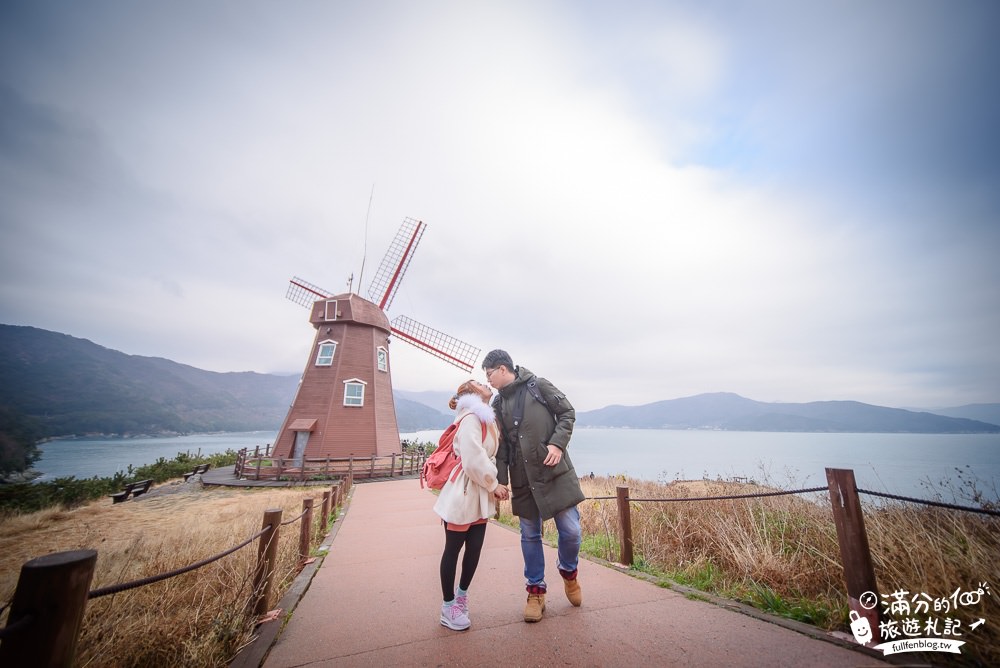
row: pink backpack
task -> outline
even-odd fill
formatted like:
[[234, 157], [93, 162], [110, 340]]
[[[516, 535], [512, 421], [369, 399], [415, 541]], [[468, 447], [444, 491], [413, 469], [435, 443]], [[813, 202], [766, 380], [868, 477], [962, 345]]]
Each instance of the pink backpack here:
[[[449, 479], [454, 480], [462, 469], [460, 459], [454, 449], [454, 439], [461, 421], [450, 424], [440, 437], [438, 445], [424, 463], [420, 477], [421, 489], [426, 485], [431, 489], [441, 490]], [[487, 428], [484, 422], [482, 428], [483, 438], [485, 442]], [[462, 418], [468, 417], [471, 413]]]

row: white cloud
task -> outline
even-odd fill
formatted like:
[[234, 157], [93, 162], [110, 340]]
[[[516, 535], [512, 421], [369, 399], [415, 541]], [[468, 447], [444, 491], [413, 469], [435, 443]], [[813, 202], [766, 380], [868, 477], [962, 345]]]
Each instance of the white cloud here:
[[[949, 104], [924, 85], [953, 77], [981, 47], [960, 42], [970, 23], [948, 19], [942, 40], [927, 48], [928, 16], [888, 2], [877, 11], [827, 8], [820, 14], [778, 4], [723, 12], [711, 5], [651, 4], [626, 13], [600, 3], [584, 9], [570, 4], [390, 3], [392, 8], [304, 3], [277, 11], [268, 4], [141, 7], [110, 1], [75, 14], [13, 13], [1, 37], [0, 211], [4, 233], [0, 320], [61, 331], [135, 354], [160, 356], [218, 371], [299, 372], [313, 338], [306, 311], [284, 299], [286, 281], [294, 274], [339, 293], [351, 275], [363, 295], [403, 216], [420, 217], [430, 225], [389, 315], [404, 314], [481, 346], [507, 348], [518, 361], [559, 384], [582, 409], [725, 390], [764, 400], [854, 399], [891, 406], [1000, 400], [1000, 360], [989, 337], [999, 317], [995, 173], [964, 153], [963, 133], [923, 136], [971, 105], [995, 106], [996, 96], [955, 82]], [[395, 341], [392, 371], [397, 388], [450, 390], [466, 375]], [[956, 171], [935, 179], [931, 164], [910, 164], [941, 145]], [[893, 152], [912, 141], [917, 148], [895, 159]], [[900, 119], [906, 102], [923, 112]]]

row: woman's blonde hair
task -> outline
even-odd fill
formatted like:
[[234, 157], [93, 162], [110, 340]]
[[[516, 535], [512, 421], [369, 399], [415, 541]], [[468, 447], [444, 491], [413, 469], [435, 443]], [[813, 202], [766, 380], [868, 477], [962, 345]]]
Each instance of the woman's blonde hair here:
[[474, 380], [468, 380], [460, 385], [449, 401], [449, 407], [452, 411], [456, 409], [458, 400], [462, 395], [471, 394], [481, 396], [481, 394]]

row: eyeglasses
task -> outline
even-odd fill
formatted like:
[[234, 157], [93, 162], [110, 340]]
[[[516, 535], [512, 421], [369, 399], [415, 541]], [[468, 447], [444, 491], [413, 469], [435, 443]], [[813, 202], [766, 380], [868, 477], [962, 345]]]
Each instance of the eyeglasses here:
[[487, 370], [485, 372], [486, 377], [488, 381], [491, 379], [491, 375], [496, 372], [499, 368], [499, 367], [493, 369]]

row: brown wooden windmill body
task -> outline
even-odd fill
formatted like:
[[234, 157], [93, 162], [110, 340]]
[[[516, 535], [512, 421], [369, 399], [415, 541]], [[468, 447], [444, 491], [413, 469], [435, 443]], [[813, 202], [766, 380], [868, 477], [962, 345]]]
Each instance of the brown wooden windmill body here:
[[406, 218], [369, 289], [370, 301], [352, 293], [335, 295], [297, 278], [291, 280], [287, 296], [291, 300], [311, 308], [310, 322], [317, 330], [295, 397], [274, 444], [274, 456], [300, 458], [384, 456], [399, 453], [401, 449], [392, 390], [389, 342], [393, 334], [419, 348], [466, 371], [471, 371], [480, 350], [403, 316], [390, 322], [386, 313], [426, 226], [423, 222]]

